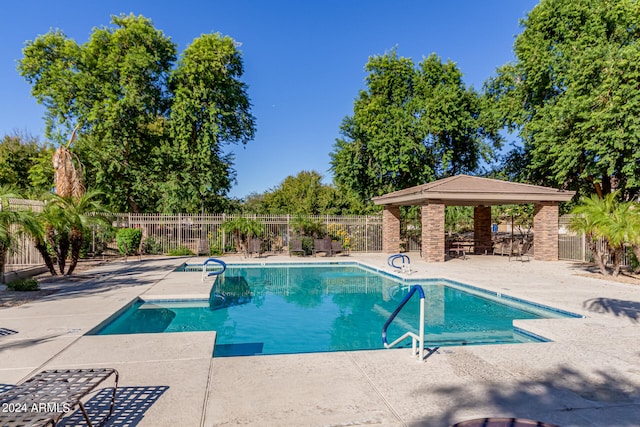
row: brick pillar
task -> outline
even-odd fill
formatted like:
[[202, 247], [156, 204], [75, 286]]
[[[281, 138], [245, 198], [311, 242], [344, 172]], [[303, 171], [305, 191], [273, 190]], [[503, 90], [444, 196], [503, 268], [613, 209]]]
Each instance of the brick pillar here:
[[422, 232], [422, 258], [428, 262], [444, 262], [445, 258], [445, 208], [444, 204], [438, 203], [430, 203], [430, 204], [422, 206], [421, 210]]
[[396, 206], [384, 206], [382, 221], [382, 249], [383, 253], [396, 253], [400, 252], [400, 208]]
[[475, 254], [483, 254], [491, 249], [492, 240], [491, 225], [491, 206], [474, 206], [474, 239], [476, 242], [474, 249]]
[[534, 204], [534, 222], [533, 226], [534, 236], [534, 259], [545, 261], [554, 261], [558, 260], [558, 225], [559, 211], [557, 202], [542, 202]]

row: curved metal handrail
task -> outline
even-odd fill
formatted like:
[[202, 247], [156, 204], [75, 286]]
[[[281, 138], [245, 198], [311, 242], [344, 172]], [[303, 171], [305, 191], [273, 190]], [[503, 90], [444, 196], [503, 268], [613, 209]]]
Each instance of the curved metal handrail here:
[[[410, 271], [410, 259], [407, 255], [401, 254], [394, 254], [389, 256], [388, 261], [387, 261], [389, 266], [393, 268], [400, 269], [403, 271], [405, 271], [407, 265], [409, 267], [408, 270]], [[402, 264], [403, 265], [399, 266], [394, 263], [398, 260], [402, 260]], [[405, 261], [406, 259], [406, 263], [405, 265]]]
[[[412, 337], [412, 350], [415, 355], [417, 351], [420, 360], [424, 360], [424, 305], [425, 295], [422, 286], [418, 285], [412, 285], [408, 293], [403, 299], [398, 306], [386, 321], [382, 329], [382, 340], [385, 348], [391, 348], [407, 338]], [[387, 342], [387, 329], [399, 313], [416, 292], [419, 294], [420, 314], [419, 327], [419, 331], [418, 335], [410, 331], [408, 331], [390, 344]]]
[[[227, 267], [226, 263], [221, 260], [214, 258], [210, 258], [206, 260], [205, 260], [202, 267], [202, 281], [204, 281], [206, 277], [218, 275], [223, 273], [225, 272]], [[207, 269], [207, 264], [211, 262], [216, 263], [220, 265], [221, 265], [222, 269], [210, 272], [207, 272], [206, 267]]]

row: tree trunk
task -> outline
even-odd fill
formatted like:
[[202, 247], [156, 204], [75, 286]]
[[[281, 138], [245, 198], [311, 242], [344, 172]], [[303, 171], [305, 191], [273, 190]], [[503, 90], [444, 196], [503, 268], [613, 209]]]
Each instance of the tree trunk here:
[[44, 241], [39, 240], [34, 243], [35, 247], [38, 251], [42, 257], [49, 271], [52, 276], [56, 276], [58, 274], [55, 270], [54, 263], [49, 253], [46, 245]]
[[640, 244], [636, 243], [633, 243], [632, 246], [633, 251], [637, 260], [638, 264], [634, 270], [633, 272], [637, 274], [638, 273], [640, 273]]
[[8, 250], [3, 246], [4, 247], [0, 247], [0, 283], [4, 284], [5, 282], [5, 268], [6, 258]]
[[594, 238], [589, 237], [588, 246], [593, 256], [594, 260], [600, 271], [604, 275], [610, 275], [606, 267], [605, 259], [605, 255], [600, 253], [597, 246], [597, 240], [593, 239]]
[[613, 251], [613, 268], [612, 275], [614, 276], [618, 276], [620, 272], [623, 259], [624, 252], [624, 248], [625, 247], [621, 246], [616, 248]]
[[71, 233], [70, 239], [71, 247], [71, 258], [69, 266], [66, 275], [71, 275], [78, 263], [81, 249], [83, 241], [83, 234], [81, 230], [74, 228]]

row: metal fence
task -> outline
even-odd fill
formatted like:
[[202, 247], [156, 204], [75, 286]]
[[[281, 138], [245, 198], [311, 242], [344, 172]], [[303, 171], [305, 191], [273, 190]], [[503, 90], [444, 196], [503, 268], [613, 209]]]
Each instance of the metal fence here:
[[[294, 232], [293, 225], [299, 218], [291, 215], [246, 215], [212, 214], [197, 215], [181, 214], [172, 215], [158, 214], [131, 214], [115, 214], [113, 226], [121, 227], [141, 228], [143, 235], [143, 245], [156, 253], [166, 253], [184, 247], [197, 254], [207, 254], [212, 251], [221, 252], [231, 252], [234, 247], [233, 236], [223, 230], [222, 224], [241, 216], [255, 220], [264, 225], [264, 234], [265, 250], [273, 253], [284, 252]], [[337, 239], [352, 252], [380, 252], [382, 248], [382, 219], [381, 215], [363, 216], [339, 216], [319, 215], [304, 218], [321, 223], [330, 236]], [[593, 261], [584, 236], [571, 231], [569, 225], [571, 216], [561, 216], [559, 223], [559, 259], [589, 262]], [[28, 266], [42, 264], [43, 260], [27, 236], [18, 236], [18, 249], [8, 255], [6, 271], [17, 270]], [[7, 209], [30, 209], [34, 211], [41, 211], [45, 203], [39, 201], [10, 199]], [[414, 230], [405, 237], [405, 250], [416, 251], [420, 249], [419, 234]], [[92, 243], [95, 249], [96, 240], [100, 240], [99, 233], [94, 229]], [[623, 265], [629, 266], [630, 251], [626, 251]], [[115, 249], [115, 242], [107, 241], [108, 246]]]
[[[559, 231], [558, 235], [559, 243], [559, 259], [564, 260], [568, 260], [588, 262], [594, 262], [593, 257], [591, 252], [588, 247], [588, 243], [584, 234], [574, 232], [570, 229], [571, 215], [565, 215], [559, 218]], [[606, 243], [604, 239], [599, 239], [597, 243], [599, 252], [607, 253], [606, 263], [608, 264], [612, 262], [610, 254], [608, 252]], [[622, 266], [626, 267], [630, 265], [632, 252], [630, 248], [626, 247], [623, 256]]]
[[[167, 215], [163, 214], [116, 214], [114, 225], [119, 228], [125, 227], [142, 229], [143, 246], [155, 248], [155, 252], [168, 253], [179, 248], [187, 248], [195, 253], [204, 254], [211, 252], [231, 252], [234, 247], [233, 235], [224, 231], [221, 224], [239, 217], [249, 218], [264, 225], [263, 239], [266, 251], [276, 253], [284, 251], [294, 233], [293, 225], [298, 218], [288, 215], [240, 215], [218, 214], [191, 215], [185, 214]], [[382, 216], [336, 216], [322, 215], [320, 216], [306, 216], [305, 218], [322, 224], [327, 233], [352, 252], [378, 252], [382, 250]]]
[[[42, 265], [44, 262], [41, 256], [32, 243], [29, 237], [20, 233], [17, 227], [13, 226], [10, 231], [17, 237], [15, 247], [11, 249], [7, 255], [5, 270], [8, 271], [20, 270], [35, 265]], [[5, 206], [0, 205], [0, 209], [17, 210], [30, 210], [34, 212], [40, 212], [44, 206], [44, 202], [40, 201], [20, 199], [16, 199], [10, 198]]]

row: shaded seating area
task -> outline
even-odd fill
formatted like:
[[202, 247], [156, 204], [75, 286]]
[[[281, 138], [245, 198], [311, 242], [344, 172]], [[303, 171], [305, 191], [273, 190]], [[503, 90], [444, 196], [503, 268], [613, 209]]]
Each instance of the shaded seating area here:
[[[104, 425], [113, 412], [119, 375], [117, 370], [108, 368], [100, 369], [85, 369], [51, 370], [43, 371], [35, 375], [24, 382], [0, 394], [0, 403], [3, 407], [22, 408], [25, 409], [7, 412], [0, 412], [0, 426], [21, 426], [32, 425], [45, 426], [50, 425], [55, 426], [62, 417], [76, 408], [80, 409], [88, 426], [97, 425]], [[114, 377], [114, 385], [113, 390], [109, 395], [110, 400], [108, 414], [98, 423], [92, 423], [81, 399], [86, 397], [94, 392], [98, 386], [112, 376]]]
[[[533, 223], [535, 251], [534, 259], [544, 261], [558, 261], [558, 229], [559, 203], [571, 200], [576, 192], [552, 188], [505, 181], [461, 174], [420, 185], [392, 192], [372, 199], [374, 204], [383, 206], [382, 224], [383, 230], [382, 249], [384, 253], [396, 253], [400, 251], [401, 237], [400, 206], [419, 206], [421, 219], [421, 257], [428, 262], [444, 262], [448, 249], [445, 243], [445, 206], [473, 206], [474, 223], [473, 227], [474, 253], [506, 253], [507, 248], [492, 248], [492, 224], [491, 205], [533, 204]], [[509, 254], [515, 255], [512, 247]]]
[[493, 251], [493, 255], [508, 256], [510, 261], [513, 256], [518, 260], [523, 261], [525, 256], [529, 261], [534, 241], [529, 238], [513, 238], [509, 237], [497, 240], [494, 245]]

